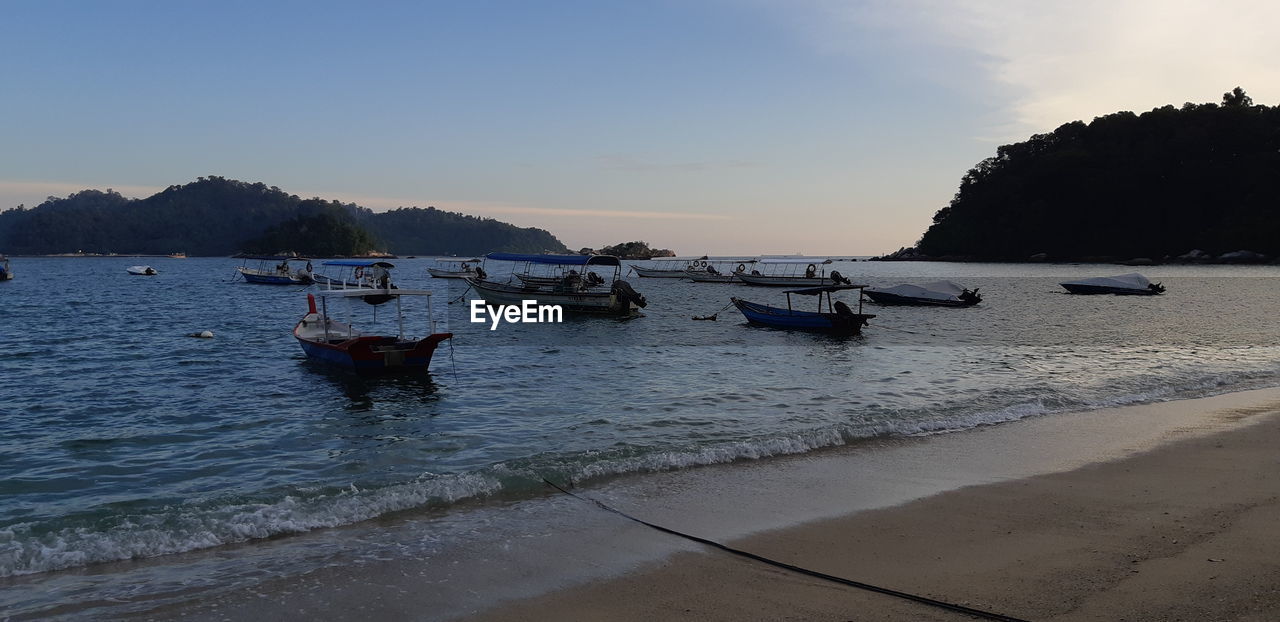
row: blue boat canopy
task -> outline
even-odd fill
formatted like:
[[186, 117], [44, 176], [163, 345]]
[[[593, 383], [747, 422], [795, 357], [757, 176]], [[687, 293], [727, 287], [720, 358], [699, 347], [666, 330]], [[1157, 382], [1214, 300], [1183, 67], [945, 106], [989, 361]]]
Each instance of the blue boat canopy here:
[[517, 262], [523, 262], [558, 265], [589, 265], [622, 266], [618, 257], [609, 255], [564, 255], [536, 254], [532, 255], [494, 252], [486, 255], [486, 259]]
[[274, 261], [310, 261], [307, 257], [271, 255], [245, 255], [240, 257], [245, 260]]
[[786, 294], [811, 295], [820, 295], [820, 294], [852, 289], [862, 289], [864, 286], [852, 285], [835, 285], [831, 286], [825, 286], [783, 291]]
[[385, 261], [373, 259], [344, 259], [340, 260], [333, 260], [322, 262], [322, 265], [331, 266], [362, 267], [378, 266], [385, 268], [394, 268], [394, 265]]

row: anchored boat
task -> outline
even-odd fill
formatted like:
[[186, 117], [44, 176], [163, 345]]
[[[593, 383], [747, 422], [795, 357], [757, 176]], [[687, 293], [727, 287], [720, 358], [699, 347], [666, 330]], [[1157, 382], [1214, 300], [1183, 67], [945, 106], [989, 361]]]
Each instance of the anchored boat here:
[[[294, 328], [293, 334], [309, 358], [364, 373], [392, 372], [397, 371], [424, 372], [428, 370], [435, 349], [441, 341], [452, 338], [452, 333], [436, 333], [430, 300], [431, 291], [423, 290], [362, 288], [358, 289], [333, 289], [307, 295], [308, 311]], [[395, 335], [372, 334], [357, 329], [350, 323], [332, 319], [329, 309], [340, 301], [346, 301], [353, 312], [355, 307], [369, 307], [376, 314], [377, 307], [394, 301], [397, 330]], [[422, 338], [407, 337], [405, 327], [405, 311], [401, 300], [405, 297], [425, 297], [428, 333]], [[318, 310], [316, 303], [317, 294], [321, 303]]]
[[1137, 273], [1130, 273], [1109, 277], [1099, 277], [1059, 283], [1071, 294], [1105, 294], [1128, 295], [1158, 295], [1165, 292], [1164, 286], [1159, 283], [1151, 283], [1144, 275]]
[[824, 266], [833, 262], [828, 258], [773, 258], [767, 257], [759, 259], [760, 269], [752, 269], [749, 273], [745, 272], [737, 275], [738, 279], [747, 284], [761, 286], [816, 287], [842, 285], [853, 285], [849, 279], [834, 270], [828, 275]]
[[4, 281], [13, 279], [13, 273], [10, 267], [9, 260], [6, 256], [0, 255], [0, 281]]
[[463, 279], [469, 277], [473, 277], [480, 276], [477, 272], [478, 267], [472, 265], [482, 262], [480, 259], [461, 259], [439, 258], [435, 260], [438, 264], [458, 264], [451, 268], [441, 267], [427, 267], [427, 272], [434, 278], [446, 278]]
[[[289, 256], [245, 256], [243, 266], [237, 268], [237, 272], [247, 283], [279, 285], [310, 285], [313, 281], [312, 266], [309, 259]], [[250, 262], [256, 262], [256, 267], [249, 267]]]
[[[747, 301], [735, 297], [730, 300], [751, 324], [775, 328], [821, 332], [843, 335], [859, 334], [868, 321], [877, 315], [862, 313], [862, 300], [859, 296], [859, 307], [856, 313], [845, 303], [832, 300], [832, 294], [838, 291], [859, 289], [863, 286], [845, 285], [834, 285], [785, 291], [787, 302], [786, 308], [774, 307]], [[818, 300], [817, 311], [804, 311], [793, 309], [791, 297], [793, 295], [816, 296]], [[823, 311], [824, 297], [827, 309]]]
[[139, 265], [127, 267], [126, 272], [131, 275], [153, 276], [159, 273], [151, 266]]
[[391, 280], [390, 270], [394, 268], [394, 264], [380, 259], [342, 259], [322, 262], [322, 271], [311, 275], [313, 282], [328, 289], [377, 288], [386, 289], [395, 287]]
[[717, 260], [700, 260], [691, 265], [686, 272], [686, 277], [695, 282], [710, 283], [731, 283], [742, 282], [737, 276], [747, 273], [748, 267], [757, 263], [758, 259], [721, 259]]
[[[616, 256], [600, 255], [528, 255], [505, 253], [489, 253], [485, 261], [491, 260], [523, 263], [526, 271], [525, 277], [532, 277], [528, 272], [534, 265], [556, 269], [558, 275], [532, 276], [533, 280], [502, 283], [482, 278], [471, 277], [466, 280], [482, 299], [490, 305], [521, 305], [527, 300], [542, 305], [559, 305], [565, 312], [597, 314], [628, 315], [646, 306], [648, 302], [626, 282], [619, 278], [622, 264]], [[602, 277], [591, 268], [613, 268], [612, 279]]]
[[863, 290], [864, 294], [873, 301], [880, 304], [944, 306], [958, 307], [974, 305], [982, 301], [977, 288], [970, 290], [945, 280], [918, 285], [904, 284], [886, 288], [868, 288]]
[[[629, 264], [629, 269], [641, 277], [654, 278], [686, 278], [687, 269], [701, 260], [706, 260], [705, 256], [699, 259], [669, 257], [655, 258], [648, 261], [659, 262], [656, 266], [642, 266], [635, 264]], [[684, 264], [679, 267], [674, 267], [680, 264]]]

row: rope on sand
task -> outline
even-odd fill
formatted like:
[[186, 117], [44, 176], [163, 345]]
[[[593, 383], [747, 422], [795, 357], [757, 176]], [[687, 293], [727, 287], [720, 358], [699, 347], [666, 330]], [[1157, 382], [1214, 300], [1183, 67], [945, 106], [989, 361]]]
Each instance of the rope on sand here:
[[661, 532], [673, 535], [762, 563], [812, 577], [848, 586], [883, 594], [975, 617], [1003, 622], [1029, 622], [1022, 619], [968, 607], [909, 593], [873, 585], [819, 572], [772, 559], [725, 545], [715, 541], [681, 532], [637, 518], [607, 505], [595, 499], [579, 495], [543, 478], [543, 482], [560, 492], [583, 501], [589, 502], [606, 511]]

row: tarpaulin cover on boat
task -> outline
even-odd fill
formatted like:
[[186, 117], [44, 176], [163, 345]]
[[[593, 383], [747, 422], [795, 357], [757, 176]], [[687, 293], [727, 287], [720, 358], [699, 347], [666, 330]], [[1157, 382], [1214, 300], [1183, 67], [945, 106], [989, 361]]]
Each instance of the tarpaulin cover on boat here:
[[385, 268], [394, 268], [394, 265], [386, 261], [369, 259], [345, 259], [341, 260], [333, 260], [322, 262], [322, 265], [331, 266], [361, 267], [378, 266]]
[[495, 253], [486, 254], [486, 259], [506, 261], [559, 265], [596, 265], [617, 266], [621, 265], [618, 257], [609, 255], [575, 255], [527, 254]]
[[1062, 284], [1082, 285], [1100, 287], [1118, 288], [1140, 290], [1146, 290], [1151, 283], [1146, 277], [1138, 273], [1130, 273], [1126, 274], [1108, 277], [1097, 277], [1072, 281], [1067, 281]]
[[943, 301], [960, 301], [959, 296], [964, 292], [963, 288], [949, 281], [944, 280], [919, 285], [903, 284], [886, 288], [868, 288], [868, 292], [889, 294], [909, 298], [919, 298]]

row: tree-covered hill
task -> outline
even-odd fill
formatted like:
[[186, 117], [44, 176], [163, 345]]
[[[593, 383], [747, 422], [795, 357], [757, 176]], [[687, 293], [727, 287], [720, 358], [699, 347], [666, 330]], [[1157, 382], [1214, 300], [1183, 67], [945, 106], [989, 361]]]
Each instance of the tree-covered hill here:
[[229, 255], [242, 251], [268, 252], [289, 251], [318, 256], [365, 253], [372, 248], [398, 254], [480, 254], [492, 251], [518, 252], [567, 251], [557, 238], [543, 229], [516, 227], [506, 223], [427, 208], [404, 208], [381, 214], [355, 205], [317, 199], [303, 199], [274, 187], [211, 176], [180, 186], [174, 186], [144, 199], [128, 199], [113, 191], [84, 190], [64, 198], [51, 197], [35, 208], [22, 207], [0, 212], [0, 252], [11, 254], [97, 253], [164, 254], [175, 252], [207, 256]]
[[951, 204], [938, 211], [931, 226], [918, 243], [918, 252], [929, 256], [995, 260], [1024, 260], [1043, 253], [1050, 259], [1176, 257], [1196, 248], [1213, 255], [1240, 250], [1280, 255], [1280, 107], [1256, 106], [1240, 87], [1224, 95], [1222, 104], [1186, 104], [1179, 108], [1165, 106], [1145, 113], [1119, 112], [1094, 119], [1091, 123], [1072, 122], [1023, 142], [1002, 146], [965, 175]]

